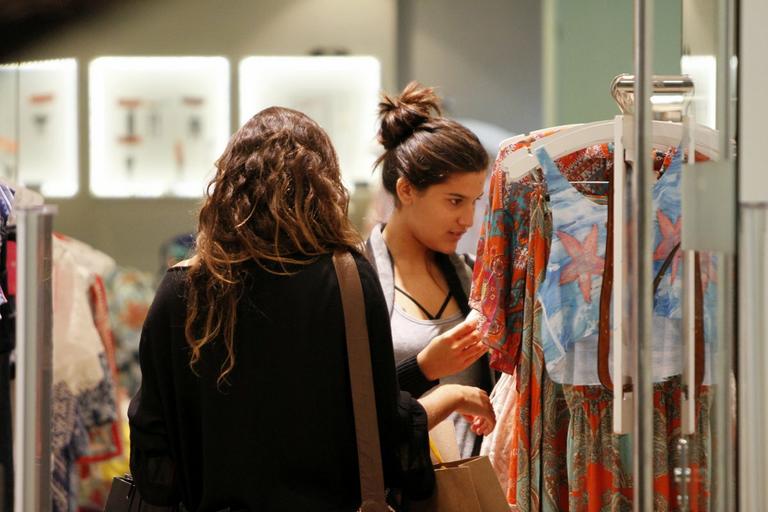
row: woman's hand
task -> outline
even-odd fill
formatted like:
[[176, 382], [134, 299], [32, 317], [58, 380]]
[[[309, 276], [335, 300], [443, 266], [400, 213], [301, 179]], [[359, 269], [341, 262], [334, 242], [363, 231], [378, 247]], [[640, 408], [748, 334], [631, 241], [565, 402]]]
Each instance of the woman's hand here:
[[429, 428], [431, 429], [446, 418], [454, 411], [463, 415], [471, 423], [471, 428], [476, 434], [487, 435], [494, 429], [496, 420], [493, 408], [487, 393], [476, 387], [454, 384], [445, 384], [437, 387], [431, 392], [421, 397], [419, 401], [427, 412]]
[[475, 387], [467, 386], [461, 386], [460, 390], [462, 399], [456, 411], [464, 416], [465, 419], [470, 423], [470, 427], [473, 432], [478, 435], [487, 435], [491, 433], [495, 426], [496, 418], [489, 396], [484, 390]]
[[469, 418], [465, 417], [469, 422], [471, 419], [470, 427], [471, 431], [480, 436], [486, 436], [490, 434], [495, 427], [495, 421], [490, 421], [481, 417]]
[[435, 338], [417, 355], [417, 362], [424, 376], [429, 380], [437, 380], [444, 377], [455, 374], [467, 368], [484, 354], [488, 349], [482, 344], [480, 334], [476, 329], [476, 320], [466, 320]]

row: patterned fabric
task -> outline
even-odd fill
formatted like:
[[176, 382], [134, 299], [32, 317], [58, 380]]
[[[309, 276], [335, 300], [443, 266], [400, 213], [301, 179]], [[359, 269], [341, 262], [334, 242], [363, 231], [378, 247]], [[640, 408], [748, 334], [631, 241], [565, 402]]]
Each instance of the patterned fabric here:
[[169, 239], [163, 243], [160, 249], [160, 256], [161, 260], [158, 272], [158, 281], [161, 280], [167, 269], [174, 266], [178, 263], [191, 257], [194, 251], [194, 246], [196, 241], [194, 234], [181, 234]]
[[[654, 297], [653, 314], [653, 356], [654, 382], [660, 382], [665, 378], [682, 373], [682, 352], [680, 342], [682, 335], [683, 250], [676, 250], [668, 268], [661, 277], [657, 292]], [[678, 151], [673, 158], [666, 173], [653, 185], [653, 203], [656, 210], [654, 221], [654, 235], [653, 274], [657, 275], [663, 268], [665, 261], [681, 242], [682, 218], [682, 154]], [[698, 256], [702, 270], [704, 338], [705, 342], [705, 382], [711, 382], [711, 341], [714, 334], [717, 301], [716, 294], [716, 260], [713, 255], [701, 252]]]
[[87, 431], [80, 416], [78, 398], [67, 383], [62, 381], [54, 384], [52, 398], [51, 438], [52, 458], [52, 478], [51, 482], [52, 504], [53, 510], [57, 512], [67, 512], [76, 509], [76, 499], [77, 475], [73, 470], [76, 459], [84, 453], [87, 447], [88, 439]]
[[[510, 482], [502, 476], [507, 474], [510, 464], [511, 450], [509, 449], [513, 442], [514, 429], [508, 427], [495, 430], [494, 435], [484, 436], [480, 454], [488, 456], [499, 479], [502, 489], [506, 495], [508, 491]], [[515, 380], [511, 374], [502, 374], [490, 394], [490, 400], [495, 412], [497, 425], [511, 425], [518, 417]]]
[[76, 252], [70, 249], [66, 242], [54, 236], [53, 241], [53, 270], [52, 274], [53, 302], [53, 383], [66, 382], [75, 396], [99, 385], [105, 376], [100, 356], [103, 355], [104, 349], [101, 339], [94, 323], [88, 296], [92, 274], [79, 263]]
[[94, 323], [88, 298], [89, 288], [93, 276], [79, 263], [77, 250], [59, 237], [53, 237], [53, 270], [52, 274], [53, 324], [53, 395], [51, 432], [52, 440], [52, 483], [53, 511], [63, 511], [76, 510], [77, 476], [75, 470], [75, 460], [86, 452], [88, 439], [87, 426], [114, 419], [115, 414], [114, 393], [101, 339]]
[[605, 263], [608, 207], [604, 204], [598, 204], [588, 199], [578, 191], [562, 175], [544, 149], [538, 151], [538, 156], [543, 168], [549, 194], [549, 208], [552, 216], [553, 230], [545, 277], [538, 289], [537, 298], [542, 305], [542, 344], [548, 373], [555, 382], [574, 384], [600, 384], [597, 372], [597, 347], [599, 310], [602, 280]]
[[88, 442], [85, 453], [77, 459], [77, 472], [79, 476], [77, 497], [79, 510], [103, 510], [113, 477], [128, 473], [128, 455], [123, 448], [124, 444], [120, 433], [126, 424], [116, 413], [116, 392], [113, 383], [117, 382], [117, 368], [115, 360], [115, 346], [111, 328], [105, 288], [103, 281], [99, 276], [95, 276], [89, 291], [89, 295], [94, 322], [101, 338], [104, 347], [108, 378], [104, 380], [110, 383], [110, 392], [95, 410], [100, 411], [101, 415], [93, 425], [88, 427]]
[[82, 243], [56, 234], [53, 238], [53, 381], [52, 449], [53, 453], [52, 488], [53, 510], [62, 511], [77, 510], [79, 483], [76, 461], [86, 455], [93, 457], [116, 453], [115, 443], [118, 439], [114, 352], [103, 282], [93, 270], [110, 268], [112, 262], [110, 258]]
[[[99, 512], [103, 511], [109, 492], [113, 477], [130, 473], [127, 449], [121, 456], [111, 458], [98, 463], [86, 464], [78, 464], [79, 487], [78, 492], [78, 508], [80, 512], [90, 511]], [[114, 434], [119, 440], [120, 446], [128, 446], [129, 440], [129, 429], [127, 420], [120, 422], [119, 431]], [[93, 435], [89, 441], [93, 444]], [[108, 441], [112, 443], [111, 435]]]
[[14, 190], [6, 185], [0, 184], [0, 217], [2, 217], [2, 224], [4, 225], [9, 219], [12, 212], [15, 192]]
[[[0, 243], [5, 243], [5, 233], [7, 223], [13, 210], [13, 206], [14, 190], [4, 184], [0, 184], [0, 233], [2, 233], [2, 237], [0, 237]], [[6, 304], [8, 300], [6, 296], [7, 291], [0, 287], [0, 305]]]
[[[632, 483], [631, 436], [612, 434], [612, 393], [598, 386], [575, 386], [563, 385], [571, 416], [567, 455], [569, 480], [569, 505], [567, 509], [571, 512], [632, 511]], [[654, 470], [654, 511], [678, 510], [677, 499], [678, 490], [673, 478], [673, 469], [679, 465], [679, 454], [676, 444], [681, 435], [681, 378], [675, 377], [654, 385], [654, 418], [655, 440], [653, 448]], [[710, 391], [706, 387], [697, 403], [698, 434], [690, 445], [688, 453], [691, 478], [688, 484], [691, 511], [708, 511], [709, 491], [707, 470], [710, 448], [708, 419], [709, 415]]]
[[118, 267], [115, 272], [105, 280], [111, 327], [114, 338], [116, 364], [119, 372], [120, 386], [125, 389], [128, 396], [133, 396], [138, 389], [141, 378], [138, 360], [138, 350], [141, 330], [149, 308], [155, 294], [155, 281], [153, 276], [148, 273], [128, 268]]
[[[516, 180], [509, 179], [504, 170], [504, 160], [515, 152], [558, 130], [537, 133], [501, 150], [494, 165], [488, 209], [478, 246], [470, 303], [482, 316], [480, 327], [486, 344], [493, 348], [491, 362], [496, 369], [514, 375], [516, 390], [506, 394], [515, 404], [496, 403], [497, 411], [516, 411], [501, 417], [493, 436], [510, 438], [508, 465], [498, 476], [508, 490], [507, 498], [514, 511], [580, 511], [627, 510], [631, 487], [628, 442], [626, 438], [612, 433], [610, 421], [612, 402], [600, 387], [564, 385], [553, 382], [546, 371], [542, 340], [542, 308], [536, 297], [545, 275], [553, 233], [552, 216], [547, 206], [548, 191], [542, 170], [538, 168]], [[673, 448], [679, 436], [679, 381], [672, 379], [655, 385], [656, 501], [656, 510], [676, 510], [671, 472], [676, 452]], [[604, 181], [613, 171], [612, 153], [606, 145], [579, 150], [555, 161], [560, 173], [568, 181]], [[693, 443], [695, 464], [690, 493], [696, 497], [692, 510], [704, 510], [707, 502], [708, 399], [706, 389], [697, 401], [700, 430]], [[572, 183], [579, 192], [598, 203], [605, 200], [606, 186], [593, 183]], [[654, 166], [658, 179], [671, 164], [674, 150], [654, 154]], [[486, 445], [491, 446], [495, 439], [488, 439]]]

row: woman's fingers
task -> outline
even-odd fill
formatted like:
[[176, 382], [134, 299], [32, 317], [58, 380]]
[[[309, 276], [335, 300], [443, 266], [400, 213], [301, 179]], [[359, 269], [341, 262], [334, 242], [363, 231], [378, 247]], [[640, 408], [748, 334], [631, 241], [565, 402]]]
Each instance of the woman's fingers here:
[[470, 429], [477, 435], [489, 435], [493, 430], [495, 426], [495, 423], [485, 418], [479, 416], [472, 418], [465, 418], [469, 421], [471, 420]]
[[460, 340], [472, 334], [476, 327], [476, 321], [469, 321], [465, 320], [454, 327], [445, 332], [444, 335], [454, 340]]
[[479, 359], [484, 354], [487, 352], [487, 347], [480, 342], [479, 342], [465, 350], [463, 360], [465, 365], [469, 365]]
[[469, 348], [481, 341], [481, 337], [479, 332], [477, 330], [473, 330], [465, 336], [457, 340], [457, 343], [465, 349]]

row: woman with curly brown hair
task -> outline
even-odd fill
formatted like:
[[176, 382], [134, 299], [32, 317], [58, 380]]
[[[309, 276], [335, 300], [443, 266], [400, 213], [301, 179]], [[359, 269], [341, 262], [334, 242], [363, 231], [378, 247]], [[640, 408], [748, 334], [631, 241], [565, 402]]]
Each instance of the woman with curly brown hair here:
[[256, 114], [232, 138], [220, 159], [200, 213], [195, 257], [167, 271], [145, 323], [140, 349], [143, 384], [130, 405], [131, 468], [139, 491], [147, 502], [159, 505], [183, 504], [187, 510], [352, 511], [360, 506], [356, 447], [340, 292], [331, 256], [338, 249], [353, 253], [363, 287], [383, 463], [387, 486], [408, 498], [420, 499], [432, 493], [433, 481], [426, 430], [455, 410], [491, 419], [493, 415], [488, 399], [459, 384], [418, 401], [398, 388], [386, 306], [375, 272], [360, 253], [361, 241], [347, 218], [348, 195], [342, 184], [337, 157], [325, 132], [307, 116], [289, 109], [273, 107]]

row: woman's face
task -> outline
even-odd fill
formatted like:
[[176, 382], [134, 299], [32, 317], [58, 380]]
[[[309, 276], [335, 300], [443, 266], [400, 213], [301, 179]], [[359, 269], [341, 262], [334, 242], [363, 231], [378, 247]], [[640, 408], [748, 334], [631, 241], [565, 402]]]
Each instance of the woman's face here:
[[422, 191], [415, 190], [407, 181], [398, 184], [398, 194], [401, 204], [400, 209], [414, 237], [431, 250], [447, 254], [455, 252], [459, 240], [472, 224], [476, 202], [482, 197], [486, 174], [484, 170], [473, 172], [453, 172], [444, 183], [432, 185]]

